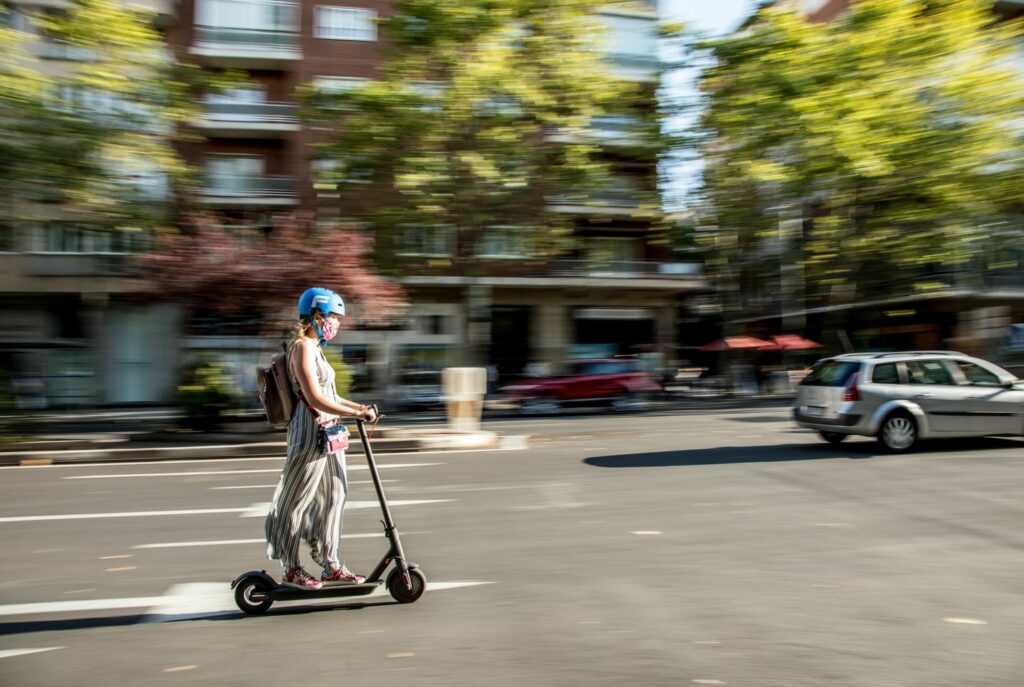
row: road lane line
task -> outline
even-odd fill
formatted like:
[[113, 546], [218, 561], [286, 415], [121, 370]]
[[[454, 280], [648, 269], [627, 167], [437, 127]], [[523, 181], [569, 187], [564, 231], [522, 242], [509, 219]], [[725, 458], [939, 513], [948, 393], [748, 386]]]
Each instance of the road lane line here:
[[238, 513], [245, 513], [250, 508], [220, 508], [218, 509], [200, 509], [178, 510], [99, 513], [89, 513], [50, 515], [1, 517], [0, 523], [30, 522], [45, 521], [96, 519], [163, 516]]
[[[135, 550], [146, 549], [180, 548], [191, 547], [236, 545], [247, 544], [266, 544], [266, 538], [255, 538], [252, 539], [216, 540], [160, 543], [137, 545], [131, 547]], [[384, 533], [374, 533], [342, 534], [341, 539], [384, 538]], [[400, 532], [401, 536], [424, 534], [431, 534], [427, 531], [416, 531], [412, 532]]]
[[[158, 597], [158, 602], [152, 605], [141, 620], [144, 624], [240, 614], [233, 598], [233, 593], [225, 582], [193, 582], [173, 585], [163, 597]], [[451, 581], [449, 582], [428, 582], [425, 591], [430, 592], [464, 588], [493, 584], [489, 581]], [[302, 606], [346, 603], [343, 599], [336, 597], [319, 597], [312, 591], [309, 596], [301, 600]], [[385, 587], [381, 585], [367, 596], [352, 597], [349, 602], [370, 599], [391, 598]]]
[[44, 648], [31, 648], [7, 650], [0, 651], [0, 659], [30, 654], [45, 652], [62, 649], [66, 647], [46, 647]]
[[[261, 489], [276, 488], [278, 484], [265, 484], [261, 485], [251, 485], [229, 486], [208, 487], [212, 490], [231, 490], [254, 489]], [[372, 480], [358, 480], [349, 482], [350, 485], [365, 484], [373, 484]], [[400, 480], [381, 480], [382, 483], [394, 483]]]
[[[260, 469], [208, 471], [161, 472], [157, 473], [125, 473], [65, 476], [63, 480], [78, 480], [101, 479], [160, 477], [203, 476], [252, 474], [265, 473], [281, 473], [279, 468], [272, 469]], [[443, 463], [399, 463], [395, 464], [381, 464], [377, 466], [379, 470], [443, 465]], [[350, 471], [369, 470], [366, 465], [352, 465], [346, 468]]]
[[[252, 504], [251, 508], [245, 509], [239, 517], [266, 517], [271, 506], [271, 502], [259, 502]], [[424, 499], [420, 500], [388, 500], [389, 507], [395, 507], [411, 505], [420, 505], [449, 502], [453, 499]], [[378, 500], [347, 500], [345, 504], [345, 510], [350, 510], [374, 508], [378, 508], [380, 504]]]
[[[27, 615], [102, 610], [110, 610], [136, 608], [148, 608], [160, 603], [163, 599], [162, 595], [153, 597], [140, 597], [49, 602], [0, 605], [0, 616]], [[228, 583], [222, 583], [226, 588]]]

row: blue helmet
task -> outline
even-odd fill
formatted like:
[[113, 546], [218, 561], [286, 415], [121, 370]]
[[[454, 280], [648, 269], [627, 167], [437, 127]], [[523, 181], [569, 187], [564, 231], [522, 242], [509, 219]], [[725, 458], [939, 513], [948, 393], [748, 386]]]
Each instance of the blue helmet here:
[[303, 292], [298, 301], [298, 315], [307, 317], [312, 320], [314, 310], [319, 310], [324, 317], [332, 313], [341, 316], [345, 316], [345, 305], [341, 296], [332, 290], [321, 287], [312, 287]]

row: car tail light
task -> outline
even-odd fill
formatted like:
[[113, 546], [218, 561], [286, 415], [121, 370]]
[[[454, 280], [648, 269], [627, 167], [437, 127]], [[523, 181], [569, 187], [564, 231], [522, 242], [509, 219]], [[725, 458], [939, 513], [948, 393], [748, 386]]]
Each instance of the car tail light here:
[[845, 402], [861, 401], [861, 397], [858, 386], [859, 372], [855, 372], [852, 376], [844, 389], [843, 400]]

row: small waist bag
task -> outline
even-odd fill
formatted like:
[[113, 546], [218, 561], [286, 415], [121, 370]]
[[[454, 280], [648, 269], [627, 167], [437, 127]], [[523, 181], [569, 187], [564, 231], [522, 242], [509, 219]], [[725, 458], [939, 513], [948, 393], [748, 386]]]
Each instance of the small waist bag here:
[[334, 453], [345, 450], [349, 447], [349, 432], [347, 428], [344, 424], [337, 424], [326, 427], [321, 427], [319, 434], [319, 447], [321, 452]]

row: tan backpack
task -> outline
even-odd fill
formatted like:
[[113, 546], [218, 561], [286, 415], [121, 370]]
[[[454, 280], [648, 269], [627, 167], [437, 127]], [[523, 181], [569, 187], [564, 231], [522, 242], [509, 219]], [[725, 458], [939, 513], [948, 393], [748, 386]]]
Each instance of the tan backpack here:
[[264, 410], [268, 423], [275, 428], [279, 429], [287, 427], [293, 415], [299, 400], [293, 389], [289, 378], [287, 345], [282, 343], [283, 352], [275, 354], [271, 359], [269, 366], [263, 367], [257, 367], [257, 387], [259, 399]]

